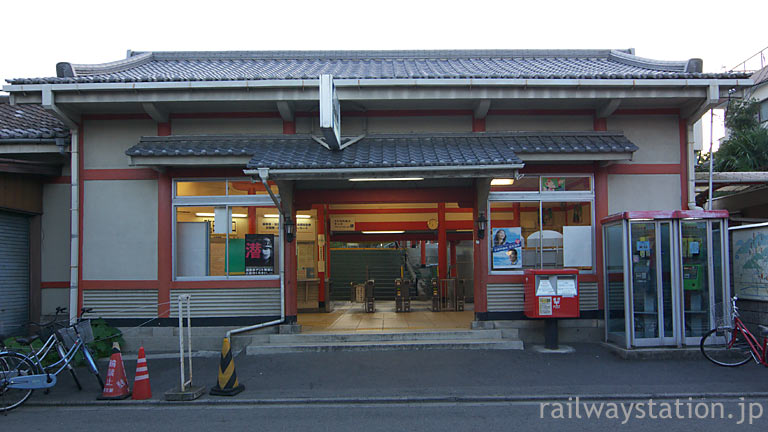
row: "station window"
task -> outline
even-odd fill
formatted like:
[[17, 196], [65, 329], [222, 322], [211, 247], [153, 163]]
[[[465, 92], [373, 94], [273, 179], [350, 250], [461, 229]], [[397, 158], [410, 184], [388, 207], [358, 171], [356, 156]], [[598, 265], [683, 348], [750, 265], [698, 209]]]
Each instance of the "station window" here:
[[[220, 279], [274, 276], [279, 274], [280, 240], [280, 220], [277, 209], [261, 185], [245, 180], [227, 180], [207, 181], [184, 180], [175, 182], [174, 215], [174, 261], [175, 277], [182, 280], [212, 278]], [[246, 189], [246, 194], [230, 193]]]
[[576, 268], [587, 271], [594, 270], [594, 227], [592, 179], [586, 176], [526, 176], [510, 184], [491, 186], [489, 214], [489, 261], [492, 272], [520, 271], [529, 268]]

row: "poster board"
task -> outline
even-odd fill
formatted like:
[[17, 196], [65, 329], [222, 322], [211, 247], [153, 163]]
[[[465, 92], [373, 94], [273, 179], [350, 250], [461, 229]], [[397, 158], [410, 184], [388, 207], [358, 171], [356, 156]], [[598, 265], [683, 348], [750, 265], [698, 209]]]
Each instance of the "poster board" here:
[[245, 237], [244, 249], [245, 247], [245, 275], [270, 275], [275, 273], [274, 268], [274, 234], [247, 234]]
[[522, 268], [523, 254], [522, 256], [523, 241], [520, 227], [513, 227], [509, 228], [492, 228], [491, 248], [492, 260], [492, 268], [495, 270], [518, 269]]
[[592, 230], [591, 226], [563, 226], [563, 246], [564, 250], [563, 259], [563, 265], [566, 267], [591, 267], [593, 254], [592, 251]]
[[739, 298], [762, 301], [768, 301], [768, 263], [768, 225], [760, 224], [761, 226], [750, 228], [731, 229], [731, 246], [733, 273], [733, 292]]

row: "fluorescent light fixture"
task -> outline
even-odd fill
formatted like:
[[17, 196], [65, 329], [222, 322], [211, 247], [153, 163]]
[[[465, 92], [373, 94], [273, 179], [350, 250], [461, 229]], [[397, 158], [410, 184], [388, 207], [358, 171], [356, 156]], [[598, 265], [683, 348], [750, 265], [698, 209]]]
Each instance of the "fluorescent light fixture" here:
[[[198, 217], [215, 217], [215, 213], [207, 213], [202, 212], [194, 214]], [[237, 218], [246, 218], [249, 216], [246, 214], [242, 214], [234, 213], [233, 212], [232, 217]]]
[[362, 231], [363, 234], [402, 234], [406, 231], [402, 230], [396, 230], [392, 231]]
[[[263, 217], [268, 218], [278, 218], [281, 216], [278, 214], [264, 214]], [[311, 215], [296, 215], [296, 218], [299, 219], [310, 219], [311, 217]]]
[[363, 181], [417, 181], [424, 180], [424, 178], [416, 177], [405, 177], [401, 178], [353, 178], [348, 180], [351, 181], [356, 182]]
[[514, 183], [514, 179], [494, 178], [496, 179], [492, 179], [491, 184], [491, 186], [504, 186], [511, 185]]

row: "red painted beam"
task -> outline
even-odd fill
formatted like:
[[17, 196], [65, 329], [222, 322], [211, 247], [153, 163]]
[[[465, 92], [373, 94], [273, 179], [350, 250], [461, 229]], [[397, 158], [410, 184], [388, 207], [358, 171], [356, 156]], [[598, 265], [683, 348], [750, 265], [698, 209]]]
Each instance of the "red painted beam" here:
[[158, 172], [148, 168], [130, 168], [126, 169], [88, 169], [83, 171], [82, 180], [154, 180], [158, 178]]
[[608, 174], [680, 174], [681, 170], [681, 164], [616, 164], [608, 167], [607, 170]]
[[295, 190], [295, 204], [303, 207], [318, 203], [335, 204], [369, 204], [392, 203], [419, 203], [444, 202], [471, 202], [473, 192], [468, 188], [426, 188], [422, 189], [351, 189], [329, 190]]

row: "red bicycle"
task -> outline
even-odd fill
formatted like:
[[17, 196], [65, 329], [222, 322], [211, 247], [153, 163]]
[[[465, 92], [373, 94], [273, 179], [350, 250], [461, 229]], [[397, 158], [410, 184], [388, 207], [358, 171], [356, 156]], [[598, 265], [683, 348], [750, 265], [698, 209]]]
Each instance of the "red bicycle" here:
[[756, 363], [768, 367], [768, 363], [766, 347], [768, 342], [768, 327], [759, 325], [760, 332], [763, 339], [761, 345], [755, 336], [751, 333], [740, 319], [736, 303], [737, 297], [731, 298], [733, 322], [717, 327], [711, 330], [702, 337], [700, 344], [700, 349], [705, 358], [717, 365], [727, 367], [739, 366], [747, 363], [750, 359], [754, 359]]

